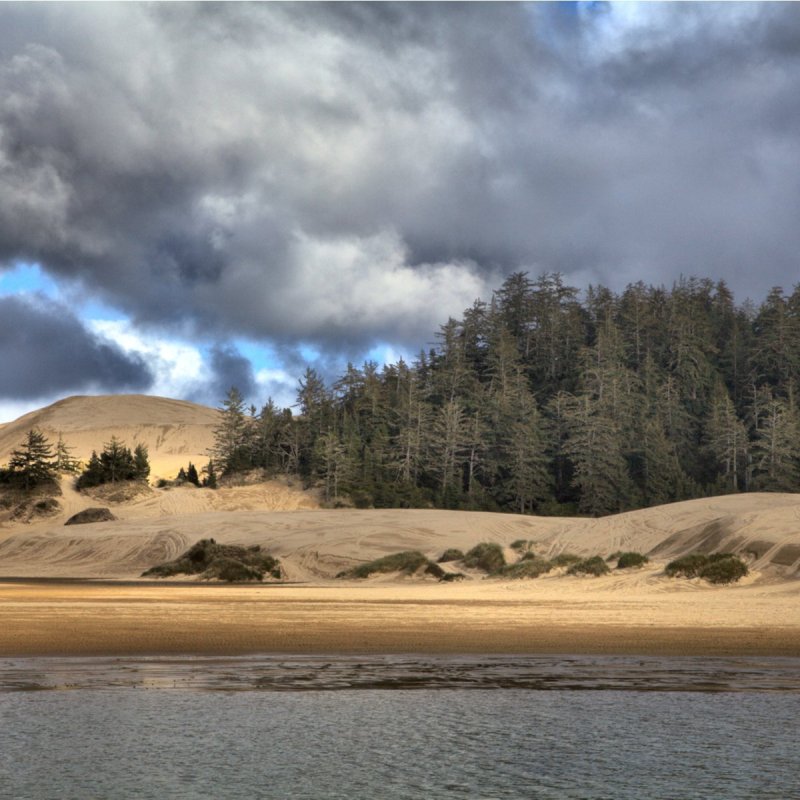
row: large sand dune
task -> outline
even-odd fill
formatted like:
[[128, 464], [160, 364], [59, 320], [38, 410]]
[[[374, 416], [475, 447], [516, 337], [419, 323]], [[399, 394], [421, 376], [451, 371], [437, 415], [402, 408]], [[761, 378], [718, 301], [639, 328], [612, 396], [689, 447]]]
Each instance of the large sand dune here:
[[214, 441], [213, 430], [220, 423], [217, 410], [185, 401], [139, 395], [115, 395], [110, 396], [78, 396], [66, 398], [47, 407], [27, 414], [14, 421], [0, 426], [0, 464], [6, 462], [11, 451], [19, 446], [30, 429], [38, 428], [54, 443], [62, 436], [66, 444], [73, 449], [75, 458], [87, 460], [93, 450], [100, 451], [113, 435], [132, 448], [139, 443], [148, 446], [152, 477], [174, 478], [181, 466], [186, 467], [189, 460], [199, 465], [205, 464]]

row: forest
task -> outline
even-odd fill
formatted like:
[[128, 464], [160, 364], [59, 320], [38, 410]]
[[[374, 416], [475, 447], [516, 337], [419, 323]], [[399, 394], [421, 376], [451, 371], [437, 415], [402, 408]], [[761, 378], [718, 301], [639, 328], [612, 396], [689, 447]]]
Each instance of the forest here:
[[800, 472], [800, 424], [797, 395], [800, 372], [800, 285], [790, 294], [774, 287], [758, 307], [749, 301], [738, 305], [724, 282], [684, 277], [669, 289], [637, 283], [618, 294], [599, 286], [580, 292], [554, 273], [534, 278], [520, 271], [511, 275], [489, 301], [480, 300], [441, 326], [431, 347], [410, 364], [351, 366], [330, 386], [311, 368], [299, 382], [296, 414], [269, 401], [262, 409], [246, 408], [238, 389], [232, 388], [222, 405], [214, 452], [215, 467], [224, 475], [256, 468], [301, 478], [307, 486], [319, 486], [327, 503], [362, 507], [433, 507], [558, 515], [600, 515], [707, 495], [753, 491], [797, 491]]

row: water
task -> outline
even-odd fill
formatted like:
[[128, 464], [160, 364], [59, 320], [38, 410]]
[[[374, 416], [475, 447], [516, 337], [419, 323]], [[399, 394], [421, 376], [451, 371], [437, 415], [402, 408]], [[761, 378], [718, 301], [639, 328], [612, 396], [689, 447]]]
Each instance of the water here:
[[713, 798], [800, 799], [800, 761], [795, 746], [800, 697], [796, 659], [463, 658], [280, 658], [252, 659], [29, 659], [0, 661], [0, 798], [300, 798], [396, 799], [407, 798], [567, 798], [623, 800]]

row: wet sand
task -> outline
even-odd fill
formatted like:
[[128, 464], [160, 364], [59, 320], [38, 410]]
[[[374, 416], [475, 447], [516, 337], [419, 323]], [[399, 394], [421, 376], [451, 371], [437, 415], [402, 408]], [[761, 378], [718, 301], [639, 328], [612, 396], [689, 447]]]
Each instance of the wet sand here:
[[[800, 656], [800, 630], [795, 593], [749, 596], [745, 588], [699, 592], [593, 592], [591, 582], [573, 585], [572, 592], [559, 592], [556, 583], [453, 585], [413, 585], [397, 583], [367, 586], [228, 586], [66, 583], [0, 583], [0, 656], [96, 656], [298, 654], [362, 654], [393, 653], [454, 654], [562, 654], [692, 656]], [[775, 613], [786, 602], [787, 613]]]

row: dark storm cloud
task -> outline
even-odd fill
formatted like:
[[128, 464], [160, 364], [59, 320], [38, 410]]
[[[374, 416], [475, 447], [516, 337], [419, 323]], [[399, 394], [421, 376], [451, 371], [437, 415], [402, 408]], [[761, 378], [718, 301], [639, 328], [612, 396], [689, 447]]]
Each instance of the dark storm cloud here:
[[[80, 280], [143, 323], [192, 329], [211, 340], [233, 332], [290, 348], [303, 341], [327, 351], [354, 352], [377, 340], [419, 347], [448, 314], [456, 314], [514, 270], [561, 270], [576, 284], [602, 280], [617, 288], [634, 279], [668, 283], [683, 272], [726, 278], [738, 293], [761, 298], [770, 284], [795, 282], [800, 244], [800, 148], [798, 144], [800, 7], [653, 3], [653, 7], [493, 4], [64, 4], [4, 4], [0, 9], [0, 262], [39, 261], [50, 273]], [[618, 16], [635, 12], [639, 21], [622, 26]]]
[[232, 387], [237, 388], [242, 396], [247, 400], [251, 401], [258, 396], [258, 392], [252, 367], [249, 361], [236, 350], [228, 346], [218, 345], [211, 349], [211, 360], [210, 364], [213, 376], [208, 385], [203, 387], [203, 401], [217, 406]]
[[0, 396], [17, 400], [92, 390], [114, 392], [129, 390], [146, 390], [152, 384], [152, 376], [142, 360], [124, 353], [116, 347], [93, 336], [65, 306], [42, 298], [33, 301], [15, 297], [0, 297]]

